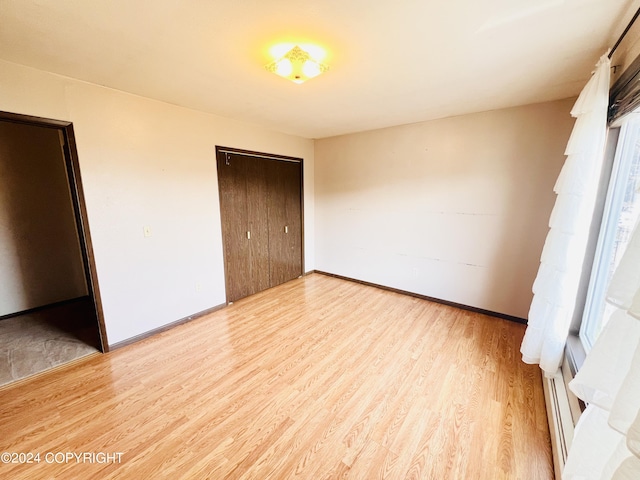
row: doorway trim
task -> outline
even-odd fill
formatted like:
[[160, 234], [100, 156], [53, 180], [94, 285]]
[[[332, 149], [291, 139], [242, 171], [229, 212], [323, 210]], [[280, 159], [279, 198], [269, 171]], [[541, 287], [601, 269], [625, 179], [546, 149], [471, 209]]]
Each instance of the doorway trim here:
[[90, 233], [86, 206], [80, 173], [80, 168], [72, 122], [0, 111], [0, 120], [23, 124], [55, 129], [61, 132], [64, 143], [62, 147], [64, 155], [66, 173], [69, 184], [77, 231], [79, 240], [88, 292], [93, 301], [97, 319], [101, 351], [107, 353], [109, 349], [100, 292], [97, 277], [97, 272]]

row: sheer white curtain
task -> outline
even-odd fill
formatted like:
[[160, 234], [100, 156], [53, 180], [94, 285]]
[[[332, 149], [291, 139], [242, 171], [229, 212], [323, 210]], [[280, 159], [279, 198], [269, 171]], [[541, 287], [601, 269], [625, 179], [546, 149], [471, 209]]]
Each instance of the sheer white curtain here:
[[565, 151], [567, 158], [554, 188], [557, 198], [549, 223], [550, 228], [541, 257], [541, 263], [533, 288], [534, 297], [529, 312], [527, 329], [521, 347], [523, 362], [540, 364], [546, 376], [554, 376], [560, 364], [574, 309], [602, 164], [607, 126], [610, 74], [610, 60], [604, 54], [597, 64], [595, 72], [581, 93], [571, 112], [576, 119], [575, 125]]
[[588, 355], [582, 367], [570, 384], [570, 388], [576, 395], [589, 404], [576, 426], [575, 434], [563, 474], [563, 480], [591, 479], [640, 480], [640, 226], [636, 225], [632, 238], [609, 285], [607, 300], [617, 308]]

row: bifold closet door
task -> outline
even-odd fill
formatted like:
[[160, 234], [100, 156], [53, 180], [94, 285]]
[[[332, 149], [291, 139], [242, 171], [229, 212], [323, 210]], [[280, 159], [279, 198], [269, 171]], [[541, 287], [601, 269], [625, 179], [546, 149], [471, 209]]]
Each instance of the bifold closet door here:
[[225, 268], [225, 278], [227, 294], [227, 301], [231, 302], [298, 277], [302, 274], [302, 256], [301, 163], [218, 151], [217, 162]]
[[268, 212], [269, 228], [269, 257], [270, 285], [275, 286], [298, 277], [302, 274], [302, 254], [301, 189], [301, 164], [298, 162], [269, 160], [268, 174], [269, 192]]

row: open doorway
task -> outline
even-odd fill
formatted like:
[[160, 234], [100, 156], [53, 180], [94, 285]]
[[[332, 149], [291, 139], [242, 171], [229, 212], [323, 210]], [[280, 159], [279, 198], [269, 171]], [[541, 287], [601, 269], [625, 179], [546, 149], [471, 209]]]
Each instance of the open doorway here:
[[0, 386], [93, 353], [108, 350], [89, 234], [72, 123], [0, 112], [0, 285]]

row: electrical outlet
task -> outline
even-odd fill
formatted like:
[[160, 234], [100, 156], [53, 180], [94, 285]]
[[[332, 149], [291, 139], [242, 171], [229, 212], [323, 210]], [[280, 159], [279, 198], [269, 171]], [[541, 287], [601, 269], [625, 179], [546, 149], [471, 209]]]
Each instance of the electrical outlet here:
[[196, 292], [201, 292], [202, 290], [202, 284], [200, 282], [196, 282], [195, 287]]
[[151, 227], [147, 226], [143, 226], [143, 231], [144, 237], [150, 237], [152, 236], [152, 232]]

